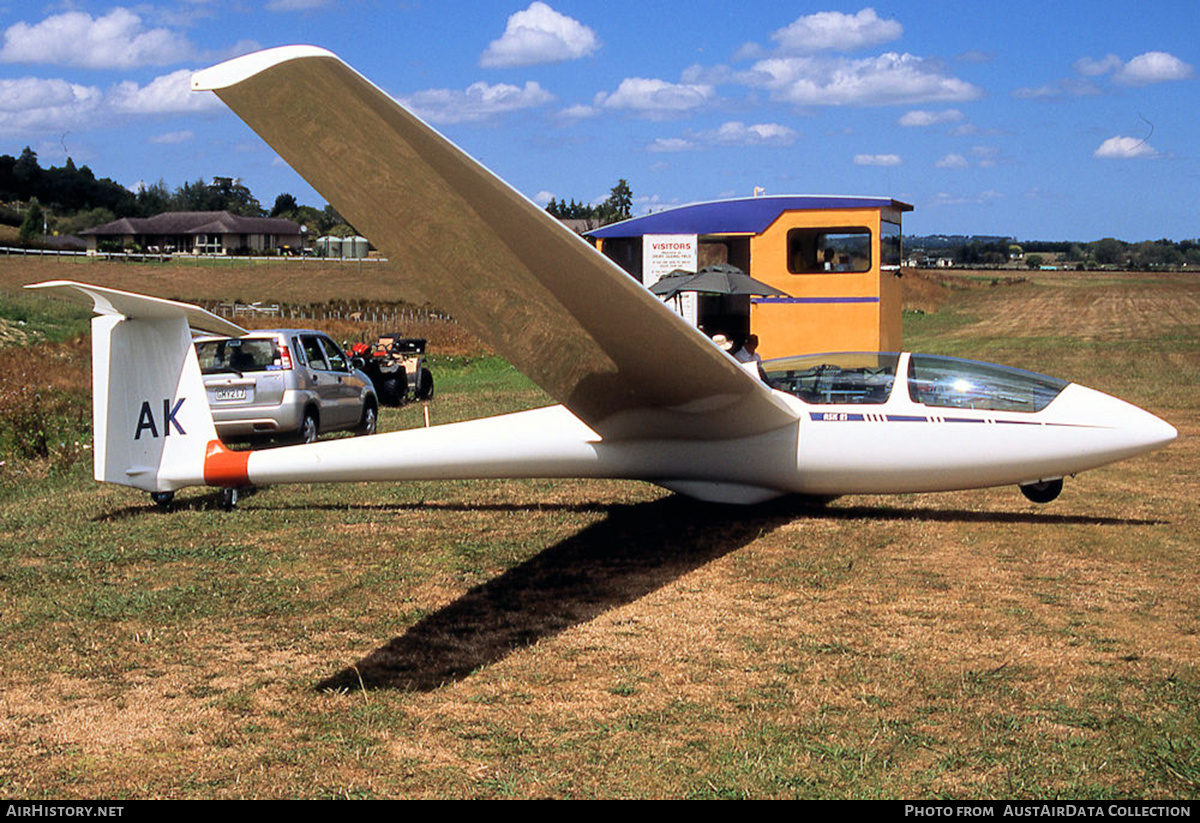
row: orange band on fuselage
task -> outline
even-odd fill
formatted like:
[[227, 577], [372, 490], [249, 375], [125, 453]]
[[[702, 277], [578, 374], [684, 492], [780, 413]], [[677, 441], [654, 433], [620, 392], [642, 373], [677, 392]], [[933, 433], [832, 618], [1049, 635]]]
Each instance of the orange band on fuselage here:
[[230, 451], [218, 440], [212, 440], [207, 446], [204, 465], [204, 476], [206, 484], [211, 486], [234, 487], [250, 485], [248, 477], [248, 467], [249, 451], [238, 452]]

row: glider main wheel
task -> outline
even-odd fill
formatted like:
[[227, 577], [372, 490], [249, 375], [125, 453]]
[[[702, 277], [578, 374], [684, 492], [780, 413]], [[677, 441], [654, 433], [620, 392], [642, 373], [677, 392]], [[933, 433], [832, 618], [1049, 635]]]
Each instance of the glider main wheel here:
[[165, 491], [163, 492], [151, 492], [150, 496], [153, 502], [161, 509], [169, 509], [175, 496], [175, 491]]
[[221, 498], [221, 506], [224, 511], [232, 511], [236, 505], [239, 497], [239, 490], [235, 487], [226, 487], [222, 489]]
[[1019, 487], [1023, 495], [1032, 502], [1043, 504], [1051, 502], [1059, 496], [1063, 488], [1063, 478], [1021, 485]]

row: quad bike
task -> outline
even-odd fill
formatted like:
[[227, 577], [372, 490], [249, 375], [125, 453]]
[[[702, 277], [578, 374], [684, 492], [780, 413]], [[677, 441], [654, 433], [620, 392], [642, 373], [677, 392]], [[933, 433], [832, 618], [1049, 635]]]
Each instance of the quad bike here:
[[434, 394], [434, 385], [432, 375], [425, 363], [426, 338], [405, 338], [396, 333], [381, 335], [374, 344], [356, 343], [351, 348], [351, 355], [363, 363], [360, 368], [371, 378], [380, 402], [387, 405], [398, 406], [410, 400], [429, 400]]

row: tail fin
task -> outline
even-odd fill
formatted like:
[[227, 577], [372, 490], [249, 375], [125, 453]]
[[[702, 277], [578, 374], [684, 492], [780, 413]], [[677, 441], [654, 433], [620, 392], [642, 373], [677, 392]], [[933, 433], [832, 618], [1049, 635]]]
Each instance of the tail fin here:
[[155, 493], [205, 483], [204, 458], [212, 443], [219, 444], [192, 340], [191, 327], [233, 335], [245, 334], [244, 329], [196, 306], [69, 281], [53, 281], [27, 286], [90, 299], [98, 316], [93, 319], [93, 386], [94, 472], [96, 480], [131, 486]]

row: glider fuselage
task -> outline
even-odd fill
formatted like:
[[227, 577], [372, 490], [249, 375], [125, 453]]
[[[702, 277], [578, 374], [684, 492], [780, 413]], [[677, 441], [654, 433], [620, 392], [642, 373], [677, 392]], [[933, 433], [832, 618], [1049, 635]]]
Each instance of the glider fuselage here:
[[596, 477], [646, 480], [694, 497], [721, 502], [751, 503], [790, 493], [826, 495], [941, 491], [1052, 480], [1158, 448], [1174, 439], [1176, 430], [1155, 416], [1121, 400], [1076, 384], [1064, 384], [1040, 411], [1026, 411], [934, 406], [912, 400], [909, 354], [899, 355], [891, 389], [882, 402], [812, 403], [778, 389], [775, 395], [796, 413], [795, 423], [745, 437], [604, 439], [561, 405], [484, 419], [305, 446], [250, 453], [224, 477], [209, 472], [208, 482], [220, 485], [266, 485], [285, 482], [538, 477]]

